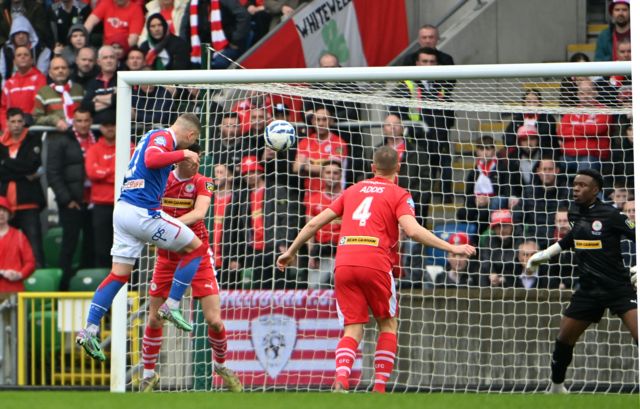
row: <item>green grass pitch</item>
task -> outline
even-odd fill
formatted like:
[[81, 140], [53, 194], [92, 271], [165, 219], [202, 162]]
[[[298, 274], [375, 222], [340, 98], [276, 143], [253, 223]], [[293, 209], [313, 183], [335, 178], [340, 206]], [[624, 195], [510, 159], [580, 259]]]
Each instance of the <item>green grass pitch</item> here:
[[283, 408], [306, 409], [337, 409], [341, 408], [358, 409], [378, 408], [385, 409], [409, 408], [414, 409], [479, 409], [483, 408], [496, 409], [574, 409], [608, 409], [631, 409], [640, 407], [640, 395], [569, 394], [565, 396], [537, 394], [464, 394], [460, 393], [400, 394], [375, 395], [360, 393], [341, 395], [326, 393], [248, 393], [240, 394], [218, 393], [165, 393], [143, 394], [136, 393], [116, 394], [105, 392], [20, 392], [12, 391], [0, 393], [0, 407], [4, 409], [40, 408], [45, 409], [72, 409], [76, 408], [99, 409], [191, 409], [222, 408], [240, 409], [245, 408], [268, 409]]

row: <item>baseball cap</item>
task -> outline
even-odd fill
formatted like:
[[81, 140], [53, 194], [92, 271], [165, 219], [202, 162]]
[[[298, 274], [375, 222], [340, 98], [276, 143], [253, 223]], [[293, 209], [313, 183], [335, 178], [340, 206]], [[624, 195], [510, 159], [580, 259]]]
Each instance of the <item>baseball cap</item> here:
[[532, 126], [527, 125], [523, 125], [518, 128], [517, 135], [518, 138], [525, 137], [534, 136], [539, 137], [538, 132], [536, 128]]
[[626, 4], [630, 9], [630, 0], [612, 0], [609, 5], [608, 10], [609, 10], [609, 14], [611, 14], [614, 6], [617, 4]]
[[452, 234], [448, 237], [448, 242], [453, 245], [464, 245], [469, 244], [469, 235], [463, 232], [457, 232]]
[[11, 214], [13, 213], [11, 209], [11, 207], [7, 198], [6, 197], [0, 196], [0, 208], [4, 208], [5, 209]]
[[513, 222], [512, 217], [512, 215], [510, 211], [505, 209], [495, 210], [491, 215], [490, 226], [493, 227], [496, 225], [501, 224], [511, 223]]
[[250, 172], [261, 171], [265, 171], [263, 167], [258, 161], [256, 156], [250, 155], [252, 156], [247, 156], [242, 159], [240, 166], [240, 171], [243, 175]]

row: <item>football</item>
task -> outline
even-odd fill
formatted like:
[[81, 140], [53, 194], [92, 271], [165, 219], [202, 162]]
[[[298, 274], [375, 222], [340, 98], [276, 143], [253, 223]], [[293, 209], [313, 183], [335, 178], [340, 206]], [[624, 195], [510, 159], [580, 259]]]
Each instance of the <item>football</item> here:
[[295, 144], [296, 138], [296, 130], [290, 123], [284, 120], [275, 120], [268, 125], [265, 130], [264, 137], [267, 146], [271, 149], [278, 152], [287, 150], [288, 149]]

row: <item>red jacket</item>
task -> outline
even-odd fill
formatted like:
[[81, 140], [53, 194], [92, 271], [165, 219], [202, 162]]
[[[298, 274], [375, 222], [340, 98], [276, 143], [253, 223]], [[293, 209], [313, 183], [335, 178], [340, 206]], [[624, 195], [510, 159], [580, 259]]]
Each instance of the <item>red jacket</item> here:
[[21, 272], [23, 279], [18, 281], [10, 281], [0, 276], [0, 292], [17, 292], [24, 291], [24, 287], [23, 280], [30, 276], [35, 270], [35, 260], [30, 243], [24, 234], [16, 228], [10, 227], [8, 232], [4, 236], [0, 237], [0, 254], [3, 254], [0, 258], [0, 270], [10, 269]]
[[113, 205], [114, 201], [115, 162], [115, 152], [116, 144], [109, 145], [104, 138], [100, 138], [97, 142], [88, 149], [85, 156], [85, 166], [87, 177], [91, 182], [91, 192], [90, 203], [102, 205]]
[[611, 116], [603, 114], [565, 114], [561, 120], [559, 135], [562, 139], [562, 150], [565, 155], [570, 156], [593, 156], [602, 159], [608, 159], [610, 155], [610, 146], [609, 125], [611, 122]]
[[0, 129], [6, 129], [6, 112], [8, 108], [19, 108], [24, 112], [32, 115], [34, 107], [36, 94], [39, 89], [47, 84], [45, 76], [37, 68], [33, 67], [23, 75], [18, 72], [14, 73], [5, 83], [2, 89], [2, 93], [0, 101]]

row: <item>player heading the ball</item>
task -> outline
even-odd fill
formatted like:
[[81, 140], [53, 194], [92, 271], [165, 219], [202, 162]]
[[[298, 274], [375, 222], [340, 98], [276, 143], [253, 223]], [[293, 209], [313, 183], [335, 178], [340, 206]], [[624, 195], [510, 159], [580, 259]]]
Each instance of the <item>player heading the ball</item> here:
[[374, 392], [384, 393], [386, 384], [392, 372], [397, 348], [397, 323], [398, 307], [392, 270], [394, 263], [398, 258], [399, 224], [408, 236], [422, 244], [457, 254], [469, 256], [475, 254], [475, 248], [469, 245], [453, 245], [439, 238], [419, 224], [415, 217], [414, 203], [409, 193], [394, 183], [400, 167], [397, 153], [392, 147], [382, 146], [374, 152], [372, 170], [375, 176], [351, 186], [327, 208], [307, 223], [290, 246], [277, 260], [277, 267], [282, 270], [293, 261], [297, 252], [304, 243], [314, 236], [318, 230], [338, 217], [343, 217], [335, 262], [335, 291], [340, 321], [344, 328], [344, 333], [336, 348], [336, 378], [332, 388], [336, 392], [346, 392], [349, 388], [349, 378], [356, 356], [356, 350], [363, 337], [364, 325], [369, 319], [370, 308], [380, 330], [375, 355], [375, 377]]
[[148, 131], [138, 143], [129, 163], [122, 186], [121, 194], [114, 208], [113, 222], [112, 270], [95, 292], [89, 311], [86, 327], [77, 334], [76, 341], [92, 358], [102, 361], [106, 359], [97, 337], [100, 321], [110, 307], [116, 294], [129, 279], [134, 265], [146, 243], [154, 245], [161, 249], [177, 252], [181, 257], [174, 275], [168, 299], [158, 310], [158, 317], [171, 322], [182, 330], [191, 331], [192, 327], [183, 317], [179, 309], [179, 302], [190, 284], [203, 256], [207, 255], [207, 246], [182, 222], [161, 211], [161, 199], [173, 164], [183, 161], [199, 164], [199, 154], [185, 149], [197, 142], [201, 126], [198, 117], [190, 112], [179, 116], [170, 128]]

